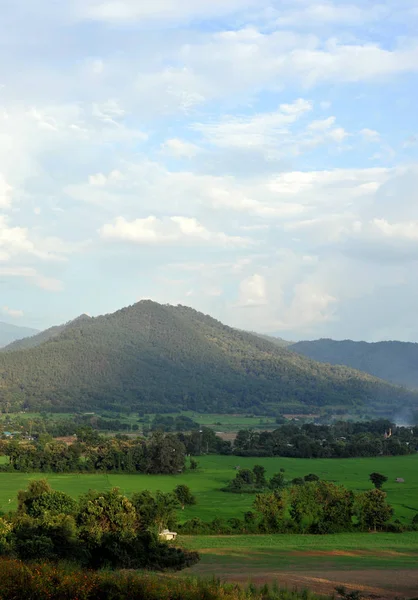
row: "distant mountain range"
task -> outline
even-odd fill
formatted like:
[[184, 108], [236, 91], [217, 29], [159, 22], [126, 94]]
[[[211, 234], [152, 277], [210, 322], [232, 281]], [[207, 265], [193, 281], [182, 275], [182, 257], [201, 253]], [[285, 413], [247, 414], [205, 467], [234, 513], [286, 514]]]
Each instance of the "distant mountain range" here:
[[49, 329], [39, 332], [35, 330], [30, 334], [22, 339], [17, 339], [1, 349], [4, 352], [8, 352], [27, 349], [34, 348], [58, 336], [60, 333], [82, 321], [90, 319], [88, 315], [84, 314], [67, 323], [49, 328]]
[[7, 347], [0, 355], [0, 405], [6, 405], [10, 410], [19, 408], [63, 410], [86, 409], [140, 410], [147, 412], [188, 409], [204, 412], [249, 412], [260, 414], [283, 412], [309, 412], [327, 406], [360, 413], [389, 415], [400, 405], [418, 406], [418, 394], [393, 386], [362, 372], [315, 362], [260, 336], [231, 328], [208, 316], [184, 306], [161, 305], [150, 301], [143, 301], [115, 313], [94, 318], [84, 316]]
[[350, 341], [352, 340], [338, 341], [327, 339], [321, 339], [314, 341], [303, 341], [290, 345], [289, 349], [299, 354], [320, 362], [335, 365], [344, 365], [365, 372], [393, 383], [418, 390], [418, 343], [412, 343], [392, 341], [373, 343]]
[[38, 330], [29, 328], [21, 327], [4, 322], [0, 322], [0, 348], [5, 346], [15, 341], [38, 333]]

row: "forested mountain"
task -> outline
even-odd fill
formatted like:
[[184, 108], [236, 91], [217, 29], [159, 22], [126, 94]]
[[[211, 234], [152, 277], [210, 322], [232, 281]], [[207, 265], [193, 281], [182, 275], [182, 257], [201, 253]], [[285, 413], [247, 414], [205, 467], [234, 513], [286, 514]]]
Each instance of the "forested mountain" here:
[[29, 328], [16, 326], [5, 322], [0, 322], [0, 348], [9, 344], [16, 340], [19, 340], [28, 336], [32, 336], [38, 332], [37, 330]]
[[90, 319], [88, 315], [84, 314], [67, 323], [49, 328], [49, 329], [39, 332], [33, 331], [30, 336], [23, 339], [19, 339], [9, 344], [0, 350], [7, 352], [32, 348], [36, 347], [57, 336], [65, 330], [71, 327], [76, 326], [82, 321]]
[[205, 412], [251, 412], [260, 414], [296, 411], [305, 412], [319, 406], [339, 406], [346, 410], [364, 408], [370, 413], [391, 414], [391, 407], [411, 403], [418, 406], [418, 395], [349, 369], [316, 363], [257, 336], [230, 328], [212, 318], [187, 307], [162, 305], [149, 301], [143, 301], [115, 313], [95, 318], [79, 318], [36, 348], [0, 353], [0, 403], [9, 410], [20, 408], [63, 410], [88, 409], [142, 410], [152, 412], [185, 408]]
[[394, 341], [380, 342], [376, 343], [358, 342], [349, 340], [341, 341], [336, 341], [329, 339], [321, 339], [314, 341], [302, 341], [294, 344], [288, 348], [295, 352], [320, 362], [335, 365], [343, 365], [360, 370], [393, 383], [411, 388], [418, 389], [418, 344]]

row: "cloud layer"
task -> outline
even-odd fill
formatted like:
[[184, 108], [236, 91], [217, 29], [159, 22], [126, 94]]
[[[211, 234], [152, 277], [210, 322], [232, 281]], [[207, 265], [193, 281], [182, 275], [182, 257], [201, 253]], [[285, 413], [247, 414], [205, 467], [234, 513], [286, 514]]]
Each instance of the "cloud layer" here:
[[20, 0], [6, 3], [0, 25], [1, 52], [10, 59], [0, 68], [0, 274], [3, 315], [42, 329], [80, 314], [108, 312], [144, 297], [192, 305], [237, 327], [281, 334], [293, 339], [324, 336], [376, 339], [391, 338], [418, 340], [416, 321], [418, 246], [418, 120], [415, 100], [418, 89], [418, 14], [413, 0], [353, 2], [301, 0], [156, 0], [152, 3], [133, 0], [70, 0], [65, 3]]

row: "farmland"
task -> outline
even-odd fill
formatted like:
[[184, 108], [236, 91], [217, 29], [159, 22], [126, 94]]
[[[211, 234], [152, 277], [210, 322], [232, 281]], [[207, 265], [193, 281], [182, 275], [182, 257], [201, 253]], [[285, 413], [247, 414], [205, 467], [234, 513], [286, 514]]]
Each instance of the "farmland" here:
[[[250, 509], [254, 496], [250, 494], [227, 494], [219, 490], [236, 475], [235, 466], [252, 468], [256, 464], [262, 464], [266, 469], [267, 475], [271, 476], [281, 468], [285, 468], [285, 476], [288, 480], [314, 472], [323, 479], [340, 483], [355, 491], [362, 491], [372, 488], [367, 476], [376, 470], [388, 476], [388, 482], [383, 486], [388, 495], [388, 500], [395, 508], [395, 517], [400, 519], [402, 523], [410, 523], [413, 517], [418, 511], [418, 455], [390, 457], [348, 459], [314, 459], [268, 458], [244, 458], [232, 456], [209, 456], [198, 457], [199, 469], [195, 472], [188, 472], [174, 476], [158, 475], [78, 474], [0, 473], [0, 509], [16, 508], [15, 500], [17, 491], [25, 487], [30, 479], [46, 477], [53, 488], [78, 496], [90, 489], [104, 490], [117, 486], [127, 496], [142, 489], [170, 491], [180, 483], [186, 483], [197, 497], [197, 505], [186, 508], [179, 517], [185, 520], [194, 517], [209, 521], [216, 517], [229, 518], [243, 516], [244, 512]], [[394, 481], [398, 477], [404, 478], [405, 483], [399, 484]]]

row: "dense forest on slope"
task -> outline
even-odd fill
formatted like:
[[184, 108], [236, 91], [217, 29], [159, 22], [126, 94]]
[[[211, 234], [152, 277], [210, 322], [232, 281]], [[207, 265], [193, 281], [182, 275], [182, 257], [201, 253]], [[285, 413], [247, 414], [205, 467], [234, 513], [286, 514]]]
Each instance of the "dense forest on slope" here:
[[376, 343], [358, 342], [349, 340], [341, 341], [336, 341], [329, 339], [321, 339], [313, 341], [302, 341], [294, 344], [288, 348], [297, 353], [317, 361], [334, 365], [344, 365], [370, 374], [396, 384], [418, 389], [418, 343], [412, 343], [393, 341], [380, 342]]
[[28, 336], [32, 336], [38, 332], [37, 330], [25, 327], [21, 327], [4, 322], [0, 322], [0, 348], [9, 344], [15, 341], [15, 340], [19, 340]]
[[411, 403], [418, 405], [418, 395], [349, 369], [317, 363], [281, 348], [257, 336], [230, 328], [212, 318], [187, 307], [162, 305], [149, 301], [143, 301], [115, 313], [95, 318], [78, 319], [54, 337], [34, 348], [0, 353], [0, 403], [6, 411], [20, 408], [60, 410], [121, 409], [154, 412], [182, 409], [212, 412], [250, 412], [260, 414], [288, 411], [297, 408], [304, 410], [329, 405], [352, 409], [364, 407], [368, 412], [391, 414], [391, 407]]

